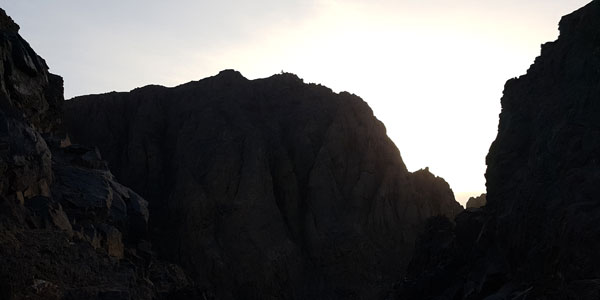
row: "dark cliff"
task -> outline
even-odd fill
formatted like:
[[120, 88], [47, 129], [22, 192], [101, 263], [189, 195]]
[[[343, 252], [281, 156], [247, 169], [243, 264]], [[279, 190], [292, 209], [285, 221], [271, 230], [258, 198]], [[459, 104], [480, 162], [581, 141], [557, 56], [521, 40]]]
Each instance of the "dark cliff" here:
[[544, 44], [540, 55], [525, 75], [508, 81], [505, 86], [497, 138], [491, 146], [487, 159], [487, 205], [479, 210], [468, 210], [456, 218], [456, 227], [444, 222], [431, 223], [427, 234], [420, 238], [418, 256], [411, 264], [414, 268], [400, 288], [399, 296], [403, 299], [482, 299], [486, 297], [490, 299], [597, 299], [600, 295], [600, 230], [598, 223], [600, 215], [600, 1], [595, 1], [563, 18], [560, 23], [560, 36], [557, 41]]
[[0, 299], [146, 299], [194, 295], [196, 291], [178, 266], [157, 260], [147, 237], [148, 203], [133, 191], [117, 182], [95, 149], [71, 144], [64, 134], [62, 124], [63, 87], [61, 78], [48, 72], [48, 66], [18, 34], [19, 26], [0, 8], [0, 266]]
[[357, 96], [346, 93], [337, 94], [320, 85], [306, 84], [293, 74], [275, 75], [269, 78], [249, 81], [236, 71], [227, 70], [213, 77], [171, 88], [148, 86], [125, 93], [112, 93], [79, 97], [66, 102], [65, 121], [75, 141], [89, 145], [97, 145], [118, 178], [150, 201], [150, 230], [162, 256], [182, 264], [202, 286], [215, 291], [221, 299], [257, 299], [375, 299], [384, 295], [402, 272], [411, 256], [416, 236], [426, 218], [437, 215], [453, 216], [462, 210], [445, 181], [424, 170], [413, 173], [408, 172], [397, 149], [387, 136], [383, 124], [376, 119], [368, 105]]

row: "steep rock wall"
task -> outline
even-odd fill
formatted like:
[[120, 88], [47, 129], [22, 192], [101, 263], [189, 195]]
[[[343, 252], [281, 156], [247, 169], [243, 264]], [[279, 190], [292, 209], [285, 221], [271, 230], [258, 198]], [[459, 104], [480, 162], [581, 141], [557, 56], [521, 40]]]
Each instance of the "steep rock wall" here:
[[224, 299], [313, 298], [375, 299], [384, 295], [395, 278], [399, 277], [412, 253], [414, 241], [426, 218], [436, 215], [453, 216], [462, 210], [445, 181], [424, 170], [408, 173], [397, 149], [387, 136], [384, 125], [375, 118], [367, 104], [357, 96], [346, 93], [337, 94], [320, 85], [306, 84], [293, 74], [279, 74], [269, 78], [249, 81], [236, 71], [226, 70], [216, 76], [172, 88], [148, 86], [125, 93], [113, 93], [80, 97], [67, 101], [65, 121], [75, 141], [98, 146], [119, 179], [149, 199], [153, 234], [163, 256], [183, 264], [198, 279]]
[[148, 215], [147, 202], [133, 191], [117, 182], [96, 149], [70, 144], [62, 129], [63, 86], [61, 78], [48, 72], [48, 66], [18, 33], [19, 26], [0, 8], [0, 266], [0, 299], [154, 299], [158, 297], [200, 297], [202, 292], [195, 289], [179, 266], [157, 260], [150, 243], [146, 241]]
[[509, 80], [505, 86], [497, 138], [491, 146], [487, 159], [487, 205], [481, 209], [468, 210], [456, 217], [456, 227], [441, 221], [429, 223], [427, 233], [420, 239], [417, 256], [411, 264], [413, 270], [399, 288], [399, 298], [420, 299], [445, 297], [456, 299], [597, 299], [600, 295], [599, 223], [600, 215], [600, 1], [593, 1], [584, 7], [561, 19], [559, 40], [542, 45], [541, 54], [525, 75]]

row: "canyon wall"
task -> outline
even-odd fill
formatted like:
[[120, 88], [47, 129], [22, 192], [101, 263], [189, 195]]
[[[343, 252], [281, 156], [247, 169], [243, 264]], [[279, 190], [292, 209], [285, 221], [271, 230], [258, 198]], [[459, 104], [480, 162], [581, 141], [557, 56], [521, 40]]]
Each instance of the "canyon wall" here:
[[600, 1], [595, 1], [561, 19], [559, 39], [543, 45], [540, 55], [524, 76], [509, 80], [505, 85], [497, 137], [490, 149], [487, 159], [487, 205], [481, 209], [468, 210], [456, 217], [456, 226], [439, 219], [429, 222], [426, 234], [419, 239], [418, 254], [413, 261], [407, 279], [400, 284], [398, 298], [405, 299], [596, 299], [600, 296], [600, 246], [598, 222], [600, 215]]
[[172, 88], [148, 86], [125, 93], [111, 93], [78, 97], [65, 103], [65, 120], [74, 141], [98, 147], [118, 179], [149, 200], [151, 232], [162, 256], [183, 265], [200, 284], [224, 299], [373, 299], [384, 297], [396, 279], [400, 277], [411, 255], [416, 237], [428, 216], [444, 215], [452, 218], [462, 210], [446, 182], [425, 169], [412, 173], [408, 172], [396, 147], [387, 136], [385, 128], [362, 99], [349, 93], [335, 93], [323, 86], [305, 83], [295, 75], [287, 73], [250, 81], [234, 70], [225, 70], [215, 76]]
[[148, 207], [146, 201], [130, 189], [117, 182], [96, 149], [71, 144], [62, 127], [63, 82], [61, 77], [50, 73], [44, 60], [36, 54], [25, 40], [18, 34], [19, 26], [0, 8], [0, 266], [0, 299], [149, 299], [167, 297], [184, 299], [202, 296], [179, 266], [157, 260], [147, 236]]

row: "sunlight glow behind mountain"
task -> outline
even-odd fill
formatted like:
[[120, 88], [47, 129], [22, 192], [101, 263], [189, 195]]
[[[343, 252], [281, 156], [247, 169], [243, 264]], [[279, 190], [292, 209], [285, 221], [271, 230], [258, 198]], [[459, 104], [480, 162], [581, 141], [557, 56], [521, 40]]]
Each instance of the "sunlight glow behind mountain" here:
[[559, 17], [589, 3], [583, 0], [519, 1], [443, 1], [439, 0], [415, 1], [344, 1], [326, 0], [304, 1], [224, 1], [212, 3], [207, 1], [148, 1], [140, 2], [111, 0], [98, 2], [70, 1], [1, 1], [0, 5], [21, 25], [21, 33], [50, 64], [51, 71], [65, 77], [65, 97], [116, 90], [125, 91], [151, 83], [172, 86], [214, 75], [223, 69], [234, 68], [250, 79], [265, 77], [284, 71], [294, 73], [308, 82], [320, 83], [337, 91], [348, 91], [363, 97], [388, 129], [388, 134], [397, 145], [408, 168], [412, 171], [429, 166], [432, 172], [448, 181], [460, 202], [465, 204], [467, 197], [485, 192], [485, 156], [496, 135], [501, 96], [505, 80], [524, 74], [539, 52], [540, 43], [556, 39]]

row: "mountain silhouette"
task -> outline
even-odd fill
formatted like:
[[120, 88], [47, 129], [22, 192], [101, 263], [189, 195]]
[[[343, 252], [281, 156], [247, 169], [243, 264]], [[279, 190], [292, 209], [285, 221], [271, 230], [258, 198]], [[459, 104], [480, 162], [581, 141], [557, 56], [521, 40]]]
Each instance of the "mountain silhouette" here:
[[65, 121], [74, 141], [98, 147], [119, 179], [148, 199], [151, 214], [150, 224], [155, 244], [163, 258], [182, 264], [205, 289], [215, 291], [217, 298], [262, 299], [267, 295], [277, 298], [326, 299], [337, 298], [381, 298], [400, 275], [411, 256], [416, 236], [427, 217], [439, 215], [452, 217], [462, 210], [446, 182], [425, 170], [408, 173], [397, 149], [387, 136], [385, 128], [362, 99], [349, 93], [335, 93], [323, 86], [305, 83], [293, 74], [285, 73], [250, 81], [234, 70], [226, 70], [213, 77], [171, 88], [148, 86], [128, 92], [78, 97], [65, 103]]
[[479, 210], [468, 210], [456, 217], [456, 226], [438, 219], [428, 223], [426, 234], [421, 237], [406, 280], [400, 285], [398, 297], [402, 299], [475, 299], [597, 299], [600, 295], [600, 246], [598, 222], [600, 215], [598, 197], [600, 193], [598, 156], [600, 152], [600, 88], [600, 1], [593, 1], [584, 7], [561, 19], [559, 40], [542, 45], [541, 54], [525, 75], [510, 80], [505, 84], [498, 134], [487, 155], [487, 204]]

